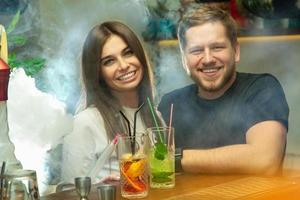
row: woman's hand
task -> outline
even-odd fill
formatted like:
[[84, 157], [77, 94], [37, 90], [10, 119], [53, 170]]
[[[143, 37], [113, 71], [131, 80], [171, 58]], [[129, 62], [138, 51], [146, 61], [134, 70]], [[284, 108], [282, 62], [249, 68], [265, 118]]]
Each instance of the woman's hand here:
[[120, 180], [120, 176], [116, 174], [113, 174], [109, 175], [101, 179], [100, 182], [106, 183], [110, 182], [119, 181]]

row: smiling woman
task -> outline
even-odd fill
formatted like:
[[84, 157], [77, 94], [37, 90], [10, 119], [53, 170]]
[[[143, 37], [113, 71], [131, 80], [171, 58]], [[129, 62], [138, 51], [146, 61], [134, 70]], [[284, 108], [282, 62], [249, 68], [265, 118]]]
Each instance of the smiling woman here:
[[[105, 22], [94, 27], [89, 33], [84, 44], [82, 56], [82, 75], [84, 92], [86, 96], [84, 99], [85, 103], [84, 110], [80, 112], [75, 116], [73, 132], [68, 135], [64, 138], [63, 149], [63, 159], [62, 178], [64, 182], [73, 182], [75, 176], [86, 176], [91, 168], [93, 168], [97, 159], [117, 133], [127, 133], [125, 121], [120, 114], [121, 110], [132, 123], [136, 118], [136, 133], [141, 133], [145, 132], [146, 127], [154, 126], [152, 121], [150, 112], [147, 107], [143, 106], [136, 117], [135, 114], [139, 107], [149, 97], [153, 102], [153, 79], [152, 70], [147, 60], [144, 50], [140, 41], [134, 32], [122, 23], [113, 21], [111, 22]], [[96, 177], [91, 177], [94, 182], [97, 182], [110, 173], [119, 173], [116, 155], [113, 155], [112, 159]]]
[[[137, 92], [137, 87], [141, 81], [143, 77], [143, 68], [140, 62], [136, 56], [130, 48], [124, 41], [122, 38], [116, 35], [111, 35], [107, 40], [103, 47], [103, 51], [101, 57], [101, 62], [100, 72], [108, 86], [112, 89], [112, 93], [116, 96], [122, 97], [126, 92], [129, 97], [131, 92], [133, 94]], [[133, 101], [128, 103], [133, 105], [126, 105], [129, 106], [136, 106], [137, 102]], [[121, 100], [125, 101], [128, 97]], [[122, 103], [127, 104], [126, 101]]]

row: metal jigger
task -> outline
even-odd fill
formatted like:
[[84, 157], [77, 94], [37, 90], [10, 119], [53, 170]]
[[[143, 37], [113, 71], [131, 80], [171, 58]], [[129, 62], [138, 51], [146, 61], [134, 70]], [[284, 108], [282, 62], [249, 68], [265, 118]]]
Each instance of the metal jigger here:
[[116, 187], [115, 185], [107, 184], [101, 184], [101, 185], [97, 187], [98, 199], [99, 200], [115, 200], [116, 198]]
[[87, 197], [91, 189], [91, 178], [89, 177], [79, 177], [75, 178], [75, 186], [77, 194], [80, 196], [80, 200], [88, 200], [88, 198]]

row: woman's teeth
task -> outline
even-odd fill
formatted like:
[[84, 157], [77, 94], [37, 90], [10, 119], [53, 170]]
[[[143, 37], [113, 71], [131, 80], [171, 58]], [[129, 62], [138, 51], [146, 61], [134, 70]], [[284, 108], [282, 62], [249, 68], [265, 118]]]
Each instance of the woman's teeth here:
[[121, 81], [129, 79], [134, 76], [136, 72], [134, 71], [130, 72], [129, 72], [125, 74], [120, 76], [119, 78], [118, 76], [118, 80], [122, 80]]

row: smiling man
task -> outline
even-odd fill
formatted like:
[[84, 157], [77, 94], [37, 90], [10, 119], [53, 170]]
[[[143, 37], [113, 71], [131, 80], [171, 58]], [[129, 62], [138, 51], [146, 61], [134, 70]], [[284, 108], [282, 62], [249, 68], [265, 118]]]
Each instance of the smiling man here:
[[286, 142], [286, 135], [288, 128], [288, 120], [289, 110], [282, 87], [276, 78], [269, 74], [259, 74], [241, 73], [236, 71], [236, 64], [240, 59], [240, 48], [237, 38], [237, 30], [235, 22], [229, 14], [225, 11], [207, 6], [204, 6], [185, 15], [179, 24], [178, 33], [184, 68], [195, 83], [167, 94], [163, 97], [158, 107], [167, 123], [169, 119], [169, 113], [170, 103], [174, 104], [173, 124], [175, 128], [175, 138], [176, 146], [179, 150], [176, 159], [176, 165], [177, 169], [181, 167], [185, 172], [204, 173], [248, 173], [275, 174], [280, 171], [284, 155]]

